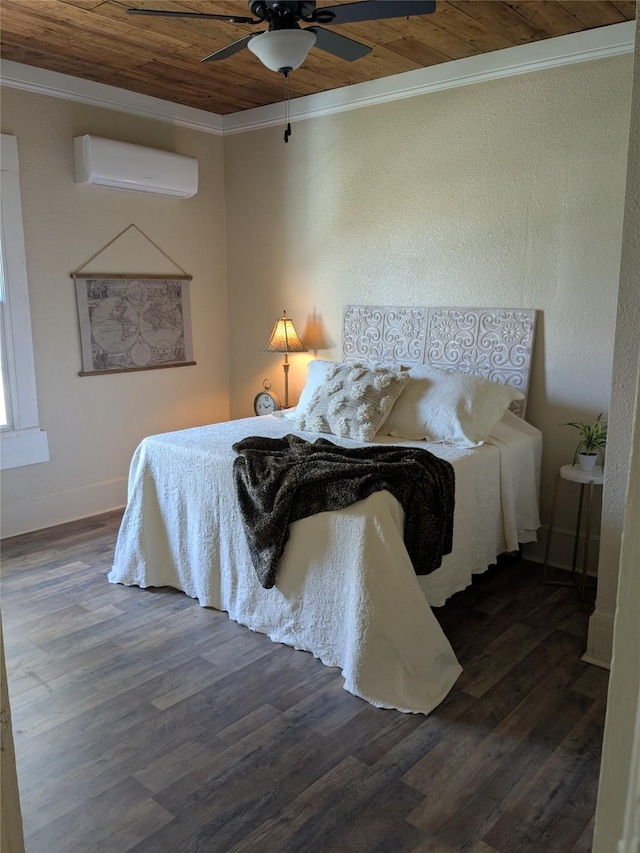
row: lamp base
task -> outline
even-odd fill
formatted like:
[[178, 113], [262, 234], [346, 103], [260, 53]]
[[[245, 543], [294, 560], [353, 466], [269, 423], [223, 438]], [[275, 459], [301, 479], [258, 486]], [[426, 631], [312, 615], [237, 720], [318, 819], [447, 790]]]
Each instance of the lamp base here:
[[290, 365], [289, 365], [286, 352], [285, 354], [285, 359], [283, 364], [284, 378], [284, 401], [283, 408], [289, 408], [288, 393], [288, 374]]

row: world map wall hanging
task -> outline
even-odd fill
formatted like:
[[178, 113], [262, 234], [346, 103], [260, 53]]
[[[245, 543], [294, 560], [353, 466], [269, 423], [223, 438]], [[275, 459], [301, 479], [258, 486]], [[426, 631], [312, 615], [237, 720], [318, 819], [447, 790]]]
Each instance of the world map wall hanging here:
[[92, 274], [75, 274], [82, 353], [82, 376], [86, 375], [193, 365], [189, 292], [189, 277], [99, 276]]
[[[81, 339], [82, 361], [81, 376], [194, 365], [189, 292], [191, 277], [135, 224], [130, 224], [70, 275], [75, 283]], [[166, 275], [81, 272], [84, 268], [129, 231], [142, 237], [183, 273], [181, 275]]]

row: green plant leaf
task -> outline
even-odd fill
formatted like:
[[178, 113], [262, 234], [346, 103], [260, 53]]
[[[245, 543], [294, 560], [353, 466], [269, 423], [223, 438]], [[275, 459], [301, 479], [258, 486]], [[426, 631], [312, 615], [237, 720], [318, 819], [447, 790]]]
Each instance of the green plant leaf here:
[[575, 464], [580, 453], [591, 454], [597, 453], [601, 462], [603, 458], [607, 439], [607, 424], [603, 420], [603, 411], [597, 417], [594, 423], [588, 424], [583, 421], [579, 421], [569, 422], [563, 425], [571, 426], [577, 430], [581, 438], [575, 450], [574, 455], [573, 464]]

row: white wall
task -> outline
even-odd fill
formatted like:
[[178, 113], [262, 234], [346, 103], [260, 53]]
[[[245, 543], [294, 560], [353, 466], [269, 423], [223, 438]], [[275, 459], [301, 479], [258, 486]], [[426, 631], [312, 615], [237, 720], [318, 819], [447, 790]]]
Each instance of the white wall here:
[[[640, 596], [640, 410], [640, 27], [636, 34], [634, 89], [629, 149], [625, 219], [616, 346], [622, 353], [614, 365], [612, 403], [615, 426], [610, 439], [609, 458], [613, 467], [607, 474], [601, 555], [602, 572], [596, 610], [591, 619], [588, 652], [599, 651], [600, 623], [607, 622], [605, 614], [615, 606], [615, 631], [593, 849], [594, 853], [634, 853], [640, 842], [640, 621], [638, 617]], [[620, 565], [619, 580], [616, 572], [607, 569]], [[616, 535], [622, 528], [622, 538]]]
[[[231, 411], [234, 416], [250, 414], [252, 397], [267, 375], [277, 391], [283, 383], [279, 356], [261, 353], [275, 317], [285, 307], [301, 333], [314, 310], [321, 317], [335, 346], [318, 354], [329, 358], [339, 353], [341, 312], [346, 303], [537, 308], [540, 312], [528, 417], [545, 435], [542, 487], [542, 521], [547, 522], [554, 470], [571, 459], [577, 436], [561, 423], [578, 418], [593, 418], [609, 406], [623, 214], [632, 68], [632, 57], [624, 56], [537, 72], [295, 123], [291, 140], [283, 145], [281, 127], [225, 138], [230, 332], [234, 344], [231, 362]], [[573, 531], [576, 494], [568, 488], [558, 514], [557, 527]], [[291, 395], [294, 401], [303, 383], [307, 356], [292, 356]]]
[[[2, 536], [7, 536], [125, 505], [127, 468], [134, 448], [144, 435], [228, 418], [227, 322], [223, 152], [220, 138], [164, 123], [14, 89], [2, 89], [1, 131], [18, 138], [24, 229], [34, 343], [40, 424], [48, 433], [51, 461], [2, 472]], [[74, 284], [69, 274], [132, 222], [194, 278], [190, 285], [195, 366], [80, 378], [81, 363], [79, 329]], [[197, 156], [201, 181], [198, 194], [189, 200], [168, 199], [74, 184], [73, 136], [87, 133]], [[133, 230], [86, 269], [100, 272], [177, 273], [177, 269]]]
[[[631, 442], [634, 407], [634, 390], [640, 352], [640, 282], [638, 278], [638, 247], [640, 236], [638, 208], [640, 204], [640, 179], [638, 175], [638, 163], [640, 159], [639, 96], [636, 92], [634, 96], [633, 123], [628, 152], [628, 168], [624, 235], [625, 243], [619, 282], [614, 358], [611, 386], [610, 426], [603, 502], [602, 529], [599, 558], [599, 578], [596, 608], [590, 620], [587, 651], [585, 659], [596, 663], [607, 662], [611, 655], [612, 628], [617, 595], [617, 569], [619, 562], [625, 503], [628, 485], [629, 453]], [[640, 62], [640, 49], [636, 30], [636, 78]]]

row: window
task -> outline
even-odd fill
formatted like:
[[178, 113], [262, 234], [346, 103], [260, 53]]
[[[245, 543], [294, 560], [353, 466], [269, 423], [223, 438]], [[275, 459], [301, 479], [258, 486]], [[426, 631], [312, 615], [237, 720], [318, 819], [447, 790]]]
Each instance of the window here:
[[34, 363], [21, 204], [17, 142], [15, 137], [2, 134], [0, 140], [0, 325], [2, 340], [0, 348], [0, 363], [2, 383], [0, 413], [0, 434], [1, 468], [10, 468], [49, 460], [47, 434], [39, 428]]

